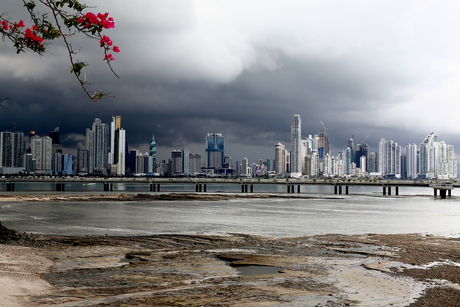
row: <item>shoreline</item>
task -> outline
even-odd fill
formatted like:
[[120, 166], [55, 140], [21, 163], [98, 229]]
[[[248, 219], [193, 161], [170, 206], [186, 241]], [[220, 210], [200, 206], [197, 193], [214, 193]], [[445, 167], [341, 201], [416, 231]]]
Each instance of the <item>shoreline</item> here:
[[5, 202], [31, 201], [32, 202], [96, 202], [109, 201], [194, 201], [213, 201], [226, 200], [240, 198], [260, 199], [279, 198], [295, 198], [308, 199], [329, 198], [333, 199], [342, 198], [342, 195], [333, 196], [327, 195], [323, 197], [309, 195], [295, 194], [283, 194], [267, 193], [263, 194], [257, 193], [250, 194], [230, 193], [185, 193], [181, 192], [175, 193], [164, 193], [160, 192], [156, 193], [141, 193], [137, 192], [129, 193], [120, 193], [106, 192], [98, 194], [81, 194], [69, 192], [69, 194], [57, 194], [53, 193], [45, 194], [36, 194], [32, 195], [22, 194], [0, 195], [0, 203]]
[[[150, 306], [154, 303], [163, 306], [205, 306], [209, 305], [232, 306], [304, 305], [311, 306], [458, 306], [460, 294], [460, 269], [455, 261], [460, 258], [460, 240], [416, 234], [396, 235], [324, 235], [294, 238], [277, 238], [240, 234], [229, 234], [225, 236], [189, 235], [161, 235], [126, 237], [94, 236], [54, 236], [19, 233], [2, 227], [3, 242], [0, 246], [1, 253], [0, 266], [16, 270], [16, 274], [5, 274], [0, 280], [0, 300], [10, 306], [86, 306], [98, 304], [108, 304], [112, 306]], [[272, 267], [276, 270], [268, 273], [260, 270]], [[240, 274], [250, 267], [253, 273]]]

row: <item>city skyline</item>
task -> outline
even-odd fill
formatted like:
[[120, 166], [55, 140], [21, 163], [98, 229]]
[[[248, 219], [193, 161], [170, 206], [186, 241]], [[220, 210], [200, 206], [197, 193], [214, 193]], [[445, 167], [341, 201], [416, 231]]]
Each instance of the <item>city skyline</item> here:
[[[371, 151], [366, 137], [362, 142], [356, 144], [352, 136], [347, 141], [347, 145], [335, 152], [331, 151], [327, 129], [321, 121], [322, 129], [318, 132], [301, 137], [302, 124], [300, 115], [295, 113], [290, 126], [291, 142], [286, 144], [279, 142], [273, 145], [271, 152], [267, 152], [265, 156], [252, 160], [248, 159], [244, 152], [239, 153], [244, 158], [232, 158], [227, 155], [233, 145], [225, 142], [225, 135], [215, 132], [207, 133], [200, 149], [195, 152], [190, 150], [187, 143], [169, 152], [164, 159], [157, 160], [158, 147], [154, 135], [147, 144], [148, 150], [144, 151], [128, 146], [129, 140], [127, 139], [121, 116], [112, 116], [111, 123], [103, 123], [101, 119], [95, 118], [91, 128], [86, 128], [86, 138], [84, 144], [75, 152], [69, 152], [77, 162], [76, 169], [80, 174], [124, 175], [126, 168], [125, 163], [135, 165], [131, 172], [154, 173], [153, 165], [161, 166], [164, 171], [164, 160], [176, 164], [174, 173], [191, 174], [190, 169], [197, 173], [199, 163], [205, 168], [215, 170], [222, 169], [225, 174], [233, 174], [233, 170], [225, 171], [225, 168], [233, 168], [237, 174], [241, 171], [241, 165], [245, 164], [244, 168], [251, 166], [251, 174], [256, 172], [253, 166], [268, 163], [268, 168], [264, 165], [264, 171], [273, 171], [296, 177], [303, 175], [312, 176], [321, 175], [328, 176], [361, 175], [361, 173], [379, 173], [398, 177], [405, 176], [415, 179], [420, 175], [427, 178], [450, 179], [457, 177], [457, 160], [454, 151], [454, 146], [438, 140], [437, 134], [433, 132], [426, 136], [422, 142], [414, 142], [402, 145], [393, 140], [380, 139], [375, 152]], [[60, 126], [42, 136], [36, 131], [30, 131], [28, 140], [24, 142], [24, 151], [30, 146], [31, 158], [24, 157], [24, 162], [33, 158], [38, 170], [63, 169], [62, 163], [70, 163], [63, 160], [69, 151], [58, 142], [65, 136], [60, 133]], [[0, 138], [2, 166], [14, 165], [3, 161], [20, 160], [21, 158], [12, 158], [15, 154], [4, 154], [12, 147], [19, 148], [18, 141], [13, 142], [12, 139], [24, 140], [24, 132], [5, 132], [0, 133]], [[298, 149], [298, 155], [299, 171], [295, 171], [294, 149]], [[56, 156], [54, 152], [60, 151], [59, 165], [56, 169]], [[82, 170], [79, 164], [83, 153], [86, 161]], [[437, 164], [438, 150], [445, 159]], [[178, 160], [174, 158], [179, 156], [181, 166], [177, 166]], [[46, 141], [50, 146], [40, 145]], [[420, 164], [424, 158], [425, 167]], [[50, 150], [53, 143], [53, 152]], [[360, 172], [354, 172], [359, 168]], [[149, 156], [149, 161], [145, 160]]]
[[[381, 137], [404, 144], [421, 142], [429, 132], [436, 131], [449, 144], [460, 147], [460, 127], [457, 122], [460, 75], [460, 39], [455, 31], [459, 23], [460, 3], [432, 1], [379, 2], [357, 1], [352, 4], [336, 1], [310, 2], [289, 0], [284, 2], [260, 1], [220, 1], [211, 3], [200, 1], [147, 1], [131, 6], [119, 1], [91, 0], [88, 4], [97, 6], [96, 10], [109, 11], [116, 21], [110, 36], [122, 49], [112, 64], [121, 79], [114, 78], [97, 62], [101, 48], [84, 43], [78, 57], [93, 63], [86, 72], [93, 86], [116, 96], [97, 103], [88, 101], [69, 72], [68, 61], [59, 44], [50, 46], [50, 53], [41, 58], [33, 54], [18, 54], [7, 42], [0, 44], [0, 85], [0, 98], [10, 98], [2, 102], [0, 131], [13, 130], [26, 131], [33, 129], [42, 133], [58, 126], [66, 136], [61, 142], [66, 147], [76, 147], [86, 136], [80, 127], [88, 127], [94, 118], [109, 118], [114, 114], [122, 115], [130, 147], [146, 152], [152, 132], [159, 147], [159, 159], [165, 159], [171, 151], [187, 144], [192, 153], [202, 149], [203, 135], [212, 131], [224, 134], [227, 142], [233, 146], [226, 151], [235, 161], [243, 151], [249, 160], [254, 161], [272, 151], [273, 144], [290, 142], [289, 122], [294, 114], [301, 114], [303, 124], [302, 135], [320, 132], [323, 122], [326, 127], [332, 152], [337, 152], [353, 134], [357, 144], [369, 135], [367, 141], [374, 151]], [[16, 0], [4, 0], [11, 18], [29, 20], [20, 15]]]

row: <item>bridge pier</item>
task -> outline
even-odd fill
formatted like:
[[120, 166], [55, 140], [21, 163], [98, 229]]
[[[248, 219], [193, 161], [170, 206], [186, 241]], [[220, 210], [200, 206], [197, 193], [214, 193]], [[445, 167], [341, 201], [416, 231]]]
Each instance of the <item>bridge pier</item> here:
[[386, 193], [386, 188], [387, 187], [383, 186], [383, 194], [385, 197]]
[[13, 188], [15, 187], [14, 183], [10, 182], [7, 182], [7, 191], [12, 191], [16, 190]]
[[349, 193], [349, 186], [347, 186], [345, 187], [346, 193], [347, 196]]
[[445, 199], [448, 195], [449, 197], [453, 194], [451, 194], [451, 190], [454, 188], [452, 183], [444, 182], [440, 182], [442, 183], [437, 183], [430, 185], [433, 189], [434, 197], [437, 197], [437, 193], [439, 189], [439, 194], [441, 199]]
[[250, 185], [246, 184], [242, 184], [241, 187], [241, 193], [248, 193], [248, 192], [252, 193], [254, 192], [254, 188], [253, 184]]
[[160, 191], [160, 184], [150, 183], [150, 191], [153, 192]]
[[337, 194], [338, 190], [338, 188], [335, 184], [334, 189], [334, 194]]
[[113, 183], [109, 183], [105, 182], [104, 185], [104, 191], [113, 191]]
[[58, 182], [55, 184], [56, 190], [57, 191], [65, 191], [65, 183]]
[[206, 184], [196, 184], [196, 192], [206, 192]]
[[443, 199], [447, 198], [447, 196], [451, 197], [452, 193], [451, 194], [451, 189], [439, 189], [434, 188], [434, 197], [437, 197], [438, 193], [438, 189], [439, 190], [439, 195], [441, 199]]
[[440, 189], [439, 193], [440, 191], [440, 197], [441, 199], [445, 199], [446, 198], [446, 194], [447, 190], [445, 189]]
[[[295, 185], [293, 184], [288, 184], [287, 187], [287, 193], [295, 193]], [[297, 193], [300, 193], [300, 185], [297, 185]]]

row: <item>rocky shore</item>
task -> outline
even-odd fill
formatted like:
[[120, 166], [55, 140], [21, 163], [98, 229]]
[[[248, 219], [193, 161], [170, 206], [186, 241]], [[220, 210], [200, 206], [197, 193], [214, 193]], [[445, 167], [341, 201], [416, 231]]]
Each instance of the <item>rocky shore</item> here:
[[[0, 265], [3, 272], [10, 271], [0, 279], [0, 300], [10, 306], [260, 306], [458, 306], [460, 294], [460, 269], [457, 262], [460, 257], [460, 241], [456, 239], [417, 235], [382, 235], [372, 234], [357, 236], [332, 235], [296, 238], [272, 238], [238, 234], [223, 236], [158, 235], [142, 237], [72, 237], [23, 234], [2, 227], [2, 237]], [[21, 284], [19, 288], [10, 287]]]
[[[379, 306], [460, 306], [460, 239], [414, 234], [388, 235], [371, 234], [348, 236], [334, 234], [300, 238], [276, 238], [234, 233], [222, 236], [186, 235], [157, 235], [137, 237], [88, 236], [81, 237], [55, 236], [21, 233], [0, 225], [0, 302], [5, 306]], [[127, 200], [145, 196], [129, 196]], [[117, 200], [126, 196], [113, 195]]]
[[[279, 194], [256, 194], [214, 193], [210, 194], [198, 193], [178, 193], [156, 194], [148, 194], [136, 193], [128, 194], [124, 193], [96, 194], [73, 194], [51, 194], [29, 195], [0, 195], [0, 202], [30, 201], [37, 202], [93, 202], [116, 201], [126, 201], [124, 202], [136, 201], [215, 201], [239, 198], [301, 198], [305, 199], [320, 198], [315, 196], [297, 195], [293, 194], [289, 195]], [[320, 197], [324, 199], [325, 197]]]

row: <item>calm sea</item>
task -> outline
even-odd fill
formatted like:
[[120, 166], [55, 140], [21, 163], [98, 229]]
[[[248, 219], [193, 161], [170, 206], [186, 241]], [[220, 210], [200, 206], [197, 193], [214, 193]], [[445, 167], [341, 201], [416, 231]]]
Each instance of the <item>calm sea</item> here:
[[[21, 231], [46, 234], [69, 235], [138, 235], [161, 234], [210, 234], [243, 233], [282, 237], [334, 233], [350, 234], [369, 233], [426, 233], [453, 236], [460, 236], [460, 190], [454, 190], [451, 198], [443, 199], [433, 197], [433, 190], [429, 188], [399, 188], [399, 196], [383, 196], [381, 188], [363, 187], [350, 187], [349, 195], [334, 195], [332, 186], [302, 186], [300, 195], [316, 197], [311, 199], [236, 199], [220, 201], [114, 202], [4, 202], [0, 210], [0, 219], [5, 226]], [[101, 186], [83, 186], [77, 184], [66, 186], [66, 192], [53, 192], [54, 184], [24, 187], [17, 183], [15, 192], [0, 192], [6, 194], [35, 194], [39, 193], [80, 194], [106, 193]], [[117, 184], [113, 193], [143, 193], [148, 191], [148, 185]], [[208, 192], [238, 193], [239, 185], [208, 185]], [[285, 186], [264, 186], [254, 185], [254, 193], [286, 193]], [[174, 186], [162, 185], [162, 192], [195, 191], [195, 186]]]

